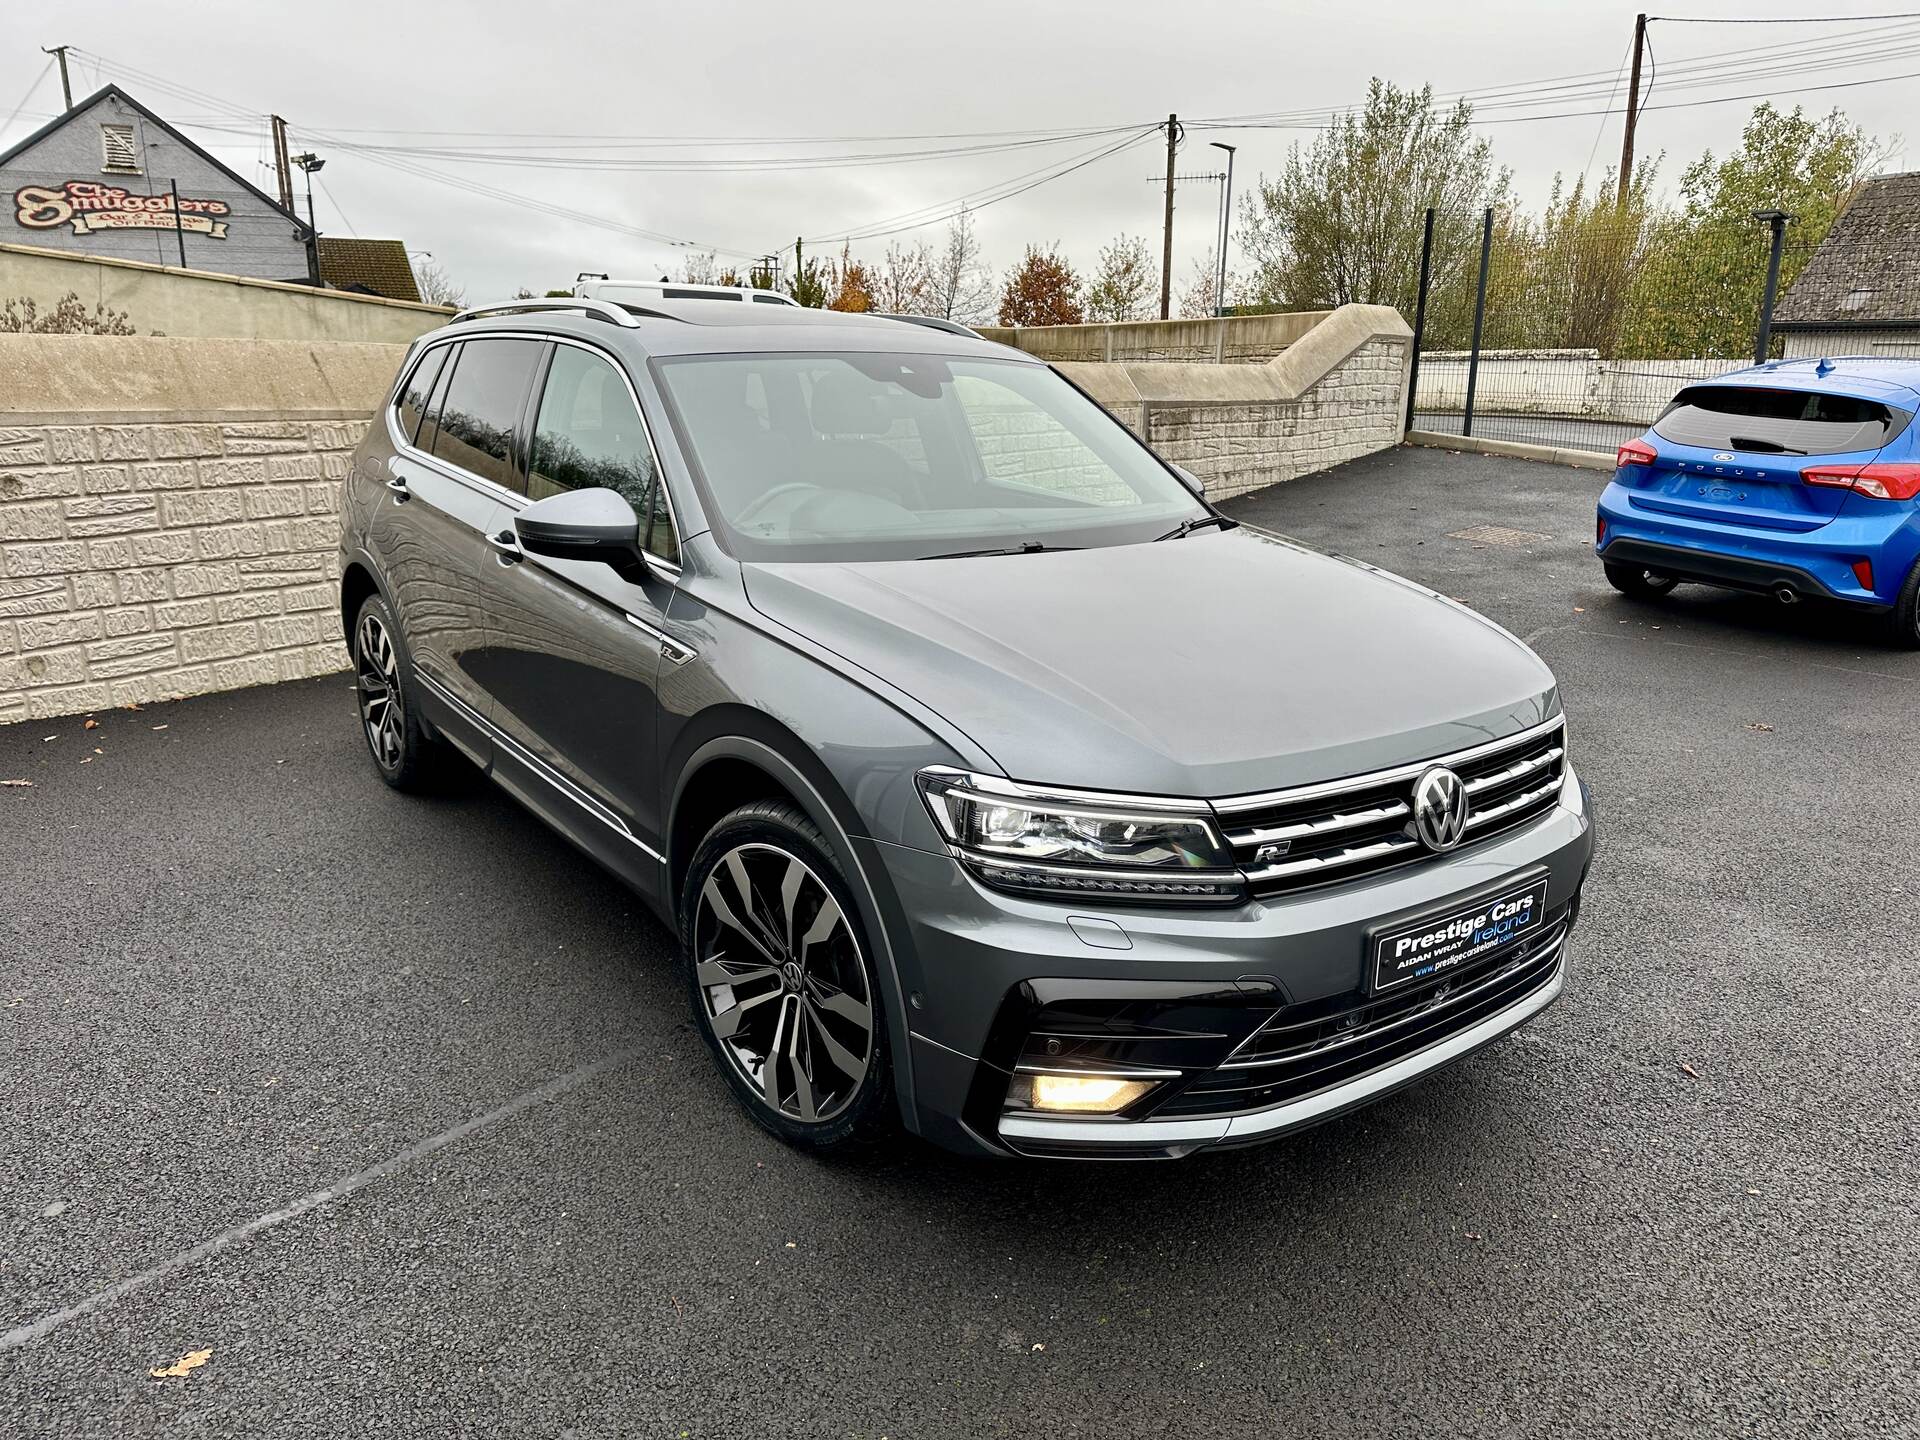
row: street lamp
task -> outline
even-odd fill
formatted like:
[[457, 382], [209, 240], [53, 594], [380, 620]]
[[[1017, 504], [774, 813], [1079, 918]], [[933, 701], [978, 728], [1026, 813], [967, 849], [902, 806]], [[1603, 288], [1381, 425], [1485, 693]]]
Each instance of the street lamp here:
[[1219, 231], [1219, 244], [1218, 269], [1216, 285], [1216, 315], [1224, 317], [1226, 310], [1225, 284], [1227, 273], [1227, 249], [1230, 223], [1231, 189], [1233, 165], [1236, 146], [1222, 142], [1209, 142], [1212, 148], [1220, 148], [1227, 153], [1227, 164], [1222, 199], [1222, 210]]
[[306, 174], [306, 195], [309, 214], [309, 233], [307, 241], [309, 249], [311, 281], [317, 288], [321, 283], [317, 246], [317, 226], [315, 222], [313, 190], [313, 174], [325, 166], [325, 160], [310, 151], [290, 158], [292, 163], [298, 167]]

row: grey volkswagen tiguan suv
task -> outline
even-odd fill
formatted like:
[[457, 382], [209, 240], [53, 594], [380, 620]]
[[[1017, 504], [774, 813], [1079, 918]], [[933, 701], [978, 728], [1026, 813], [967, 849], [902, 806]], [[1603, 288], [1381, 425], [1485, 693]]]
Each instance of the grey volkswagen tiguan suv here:
[[1556, 998], [1593, 842], [1552, 675], [1524, 645], [1468, 610], [1383, 571], [1238, 525], [1048, 365], [970, 335], [890, 319], [688, 301], [637, 308], [576, 299], [473, 310], [414, 344], [345, 486], [341, 601], [371, 758], [389, 784], [410, 788], [455, 749], [639, 893], [678, 934], [693, 1012], [729, 1085], [755, 1119], [790, 1142], [825, 1149], [904, 1126], [961, 1151], [1050, 1156], [1164, 1156], [1270, 1138], [1367, 1102], [1479, 1048]]

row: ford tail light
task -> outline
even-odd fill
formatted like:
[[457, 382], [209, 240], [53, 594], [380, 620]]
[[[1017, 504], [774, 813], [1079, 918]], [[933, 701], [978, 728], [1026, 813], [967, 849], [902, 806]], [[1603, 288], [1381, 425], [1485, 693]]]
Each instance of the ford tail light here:
[[1802, 469], [1801, 479], [1809, 485], [1845, 489], [1874, 499], [1903, 501], [1913, 499], [1920, 491], [1920, 464], [1872, 463], [1863, 465], [1816, 466]]
[[1617, 451], [1616, 460], [1617, 469], [1633, 466], [1649, 466], [1656, 462], [1657, 453], [1652, 446], [1641, 440], [1632, 440], [1620, 446]]

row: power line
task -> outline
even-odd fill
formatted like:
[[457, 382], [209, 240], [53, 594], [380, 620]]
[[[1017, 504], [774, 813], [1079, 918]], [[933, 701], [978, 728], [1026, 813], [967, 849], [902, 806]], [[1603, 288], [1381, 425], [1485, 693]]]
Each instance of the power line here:
[[945, 222], [957, 216], [961, 210], [976, 211], [1019, 195], [1132, 147], [1160, 130], [1161, 126], [1154, 125], [1141, 128], [1118, 143], [1072, 159], [1054, 168], [1041, 167], [1046, 173], [1033, 172], [970, 192], [960, 197], [846, 230], [811, 237], [806, 243], [820, 244], [838, 240], [845, 242], [880, 238]]
[[1660, 21], [1665, 23], [1751, 25], [1776, 24], [1819, 24], [1900, 19], [1920, 19], [1920, 12], [1905, 12], [1893, 14], [1852, 16], [1791, 17], [1704, 17], [1648, 16], [1648, 22]]

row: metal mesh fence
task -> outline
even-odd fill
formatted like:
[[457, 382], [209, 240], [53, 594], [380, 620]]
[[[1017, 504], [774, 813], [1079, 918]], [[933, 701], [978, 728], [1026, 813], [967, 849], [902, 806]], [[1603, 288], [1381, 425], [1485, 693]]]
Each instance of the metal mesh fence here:
[[[1684, 384], [1753, 364], [1773, 243], [1771, 226], [1751, 220], [1719, 222], [1653, 217], [1641, 209], [1604, 204], [1576, 214], [1551, 214], [1537, 220], [1494, 213], [1488, 229], [1473, 237], [1484, 242], [1484, 302], [1480, 250], [1433, 269], [1447, 278], [1429, 286], [1413, 408], [1416, 429], [1606, 452], [1649, 427]], [[1783, 296], [1807, 265], [1813, 251], [1788, 228], [1783, 237], [1777, 290]], [[1775, 333], [1768, 354], [1782, 354], [1783, 337]]]

